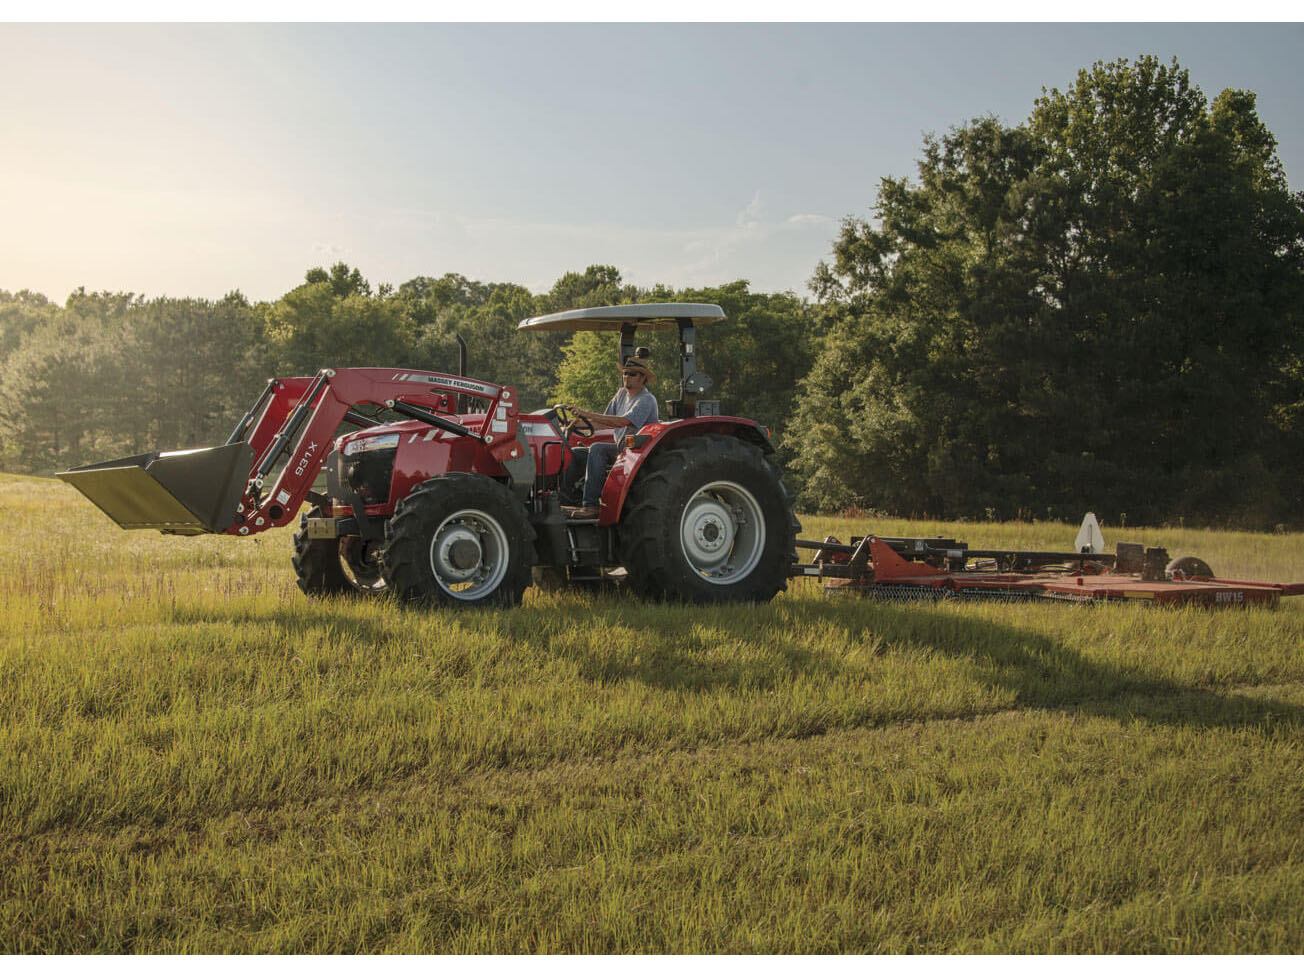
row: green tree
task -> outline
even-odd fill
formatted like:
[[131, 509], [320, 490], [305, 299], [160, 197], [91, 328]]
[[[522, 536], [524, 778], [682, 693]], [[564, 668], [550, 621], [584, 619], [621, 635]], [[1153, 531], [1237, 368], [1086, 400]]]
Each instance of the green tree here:
[[328, 271], [320, 267], [311, 268], [305, 274], [305, 284], [327, 284], [332, 292], [337, 298], [345, 298], [356, 295], [368, 296], [372, 293], [369, 284], [358, 269], [350, 267], [347, 263], [338, 262]]
[[4, 438], [0, 453], [6, 465], [23, 470], [45, 471], [101, 458], [159, 448], [192, 447], [221, 441], [267, 375], [259, 339], [260, 312], [236, 292], [217, 303], [204, 300], [164, 298], [146, 301], [125, 293], [78, 293], [71, 297], [68, 305], [30, 333], [0, 369]]
[[806, 479], [806, 503], [829, 509], [847, 504], [948, 515], [1069, 514], [1082, 506], [1150, 521], [1178, 515], [1263, 523], [1304, 514], [1300, 492], [1299, 376], [1304, 201], [1290, 191], [1251, 93], [1226, 91], [1211, 106], [1180, 67], [1145, 58], [1094, 65], [1069, 90], [1044, 93], [1025, 124], [1010, 127], [982, 118], [925, 144], [917, 181], [883, 179], [872, 221], [848, 218], [835, 245], [834, 264], [819, 266], [812, 284], [827, 304], [830, 327], [805, 386], [790, 444]]
[[157, 299], [135, 305], [125, 314], [117, 343], [118, 362], [114, 389], [104, 395], [118, 404], [115, 415], [123, 430], [131, 431], [135, 450], [185, 448], [220, 442], [257, 393], [266, 374], [250, 361], [249, 352], [256, 348], [259, 330], [258, 313], [237, 292], [218, 302], [195, 299]]
[[414, 364], [445, 372], [454, 372], [457, 362], [456, 335], [461, 335], [468, 345], [468, 373], [483, 380], [515, 385], [522, 403], [533, 407], [543, 402], [554, 381], [563, 337], [516, 332], [517, 323], [536, 312], [536, 299], [527, 289], [515, 284], [476, 282], [452, 272], [439, 278], [419, 277], [402, 284], [395, 294], [417, 330], [413, 351]]
[[307, 375], [327, 366], [377, 366], [406, 365], [416, 344], [417, 331], [398, 295], [374, 298], [367, 283], [356, 270], [337, 264], [329, 274], [313, 268], [305, 277], [305, 283], [290, 291], [267, 310], [265, 329], [274, 373]]
[[[711, 303], [721, 305], [727, 320], [703, 327], [699, 333], [700, 368], [713, 379], [713, 388], [706, 396], [720, 400], [724, 412], [752, 418], [781, 431], [793, 409], [796, 388], [811, 366], [819, 325], [808, 304], [791, 293], [753, 293], [745, 280], [720, 286], [682, 291], [675, 294], [672, 301]], [[678, 360], [671, 358], [668, 370], [674, 372]], [[677, 341], [671, 357], [678, 357]]]
[[[554, 402], [572, 404], [598, 410], [605, 406], [619, 385], [615, 368], [618, 341], [617, 334], [606, 332], [575, 332], [566, 343], [563, 358], [558, 368], [557, 379], [552, 398]], [[661, 375], [664, 371], [654, 367], [658, 375], [658, 382], [651, 387], [661, 404], [661, 414], [665, 416], [664, 398], [665, 382]]]
[[[606, 404], [619, 385], [617, 368], [619, 341], [615, 332], [550, 332], [530, 334], [545, 339], [557, 352], [558, 359], [551, 400], [600, 409]], [[590, 265], [582, 272], [567, 272], [558, 279], [548, 293], [538, 298], [536, 314], [548, 314], [575, 309], [632, 304], [645, 300], [644, 294], [635, 286], [625, 285], [618, 269], [609, 265]], [[663, 402], [664, 379], [650, 388]], [[641, 345], [651, 345], [651, 335], [645, 331], [639, 334], [638, 341]], [[666, 373], [654, 356], [653, 365], [658, 374]]]
[[[702, 327], [697, 338], [698, 369], [712, 378], [713, 387], [706, 397], [719, 400], [724, 412], [753, 418], [779, 430], [791, 412], [796, 386], [810, 367], [817, 324], [806, 304], [790, 293], [769, 294], [751, 292], [746, 281], [737, 281], [727, 285], [674, 292], [662, 285], [632, 297], [641, 302], [674, 301], [720, 304], [727, 320]], [[616, 334], [579, 332], [568, 342], [558, 374], [557, 399], [591, 406], [604, 404], [618, 385], [615, 374]], [[649, 347], [651, 360], [659, 379], [651, 386], [667, 416], [665, 402], [678, 396], [680, 355], [676, 330], [640, 331], [636, 342]]]
[[424, 344], [426, 335], [430, 336], [430, 351], [440, 355], [448, 337], [440, 325], [441, 319], [447, 319], [452, 310], [472, 308], [486, 303], [496, 286], [470, 280], [460, 274], [450, 273], [438, 278], [420, 276], [401, 284], [395, 294], [406, 314], [417, 327]]
[[0, 363], [18, 347], [24, 338], [40, 326], [49, 322], [61, 311], [58, 305], [50, 302], [44, 295], [26, 290], [13, 293], [0, 289]]
[[629, 304], [640, 301], [640, 290], [634, 286], [624, 284], [621, 274], [616, 267], [608, 265], [590, 265], [582, 272], [567, 272], [558, 279], [548, 293], [539, 298], [537, 312], [544, 314], [574, 309]]
[[472, 376], [491, 382], [516, 386], [518, 401], [528, 408], [537, 407], [543, 400], [552, 380], [558, 358], [554, 348], [539, 342], [534, 335], [517, 331], [518, 321], [532, 315], [535, 299], [528, 290], [518, 285], [495, 285], [483, 304], [472, 306], [454, 306], [440, 321], [441, 330], [448, 339], [444, 344], [452, 349], [451, 338], [455, 333], [463, 336], [469, 347], [468, 371]]
[[121, 438], [99, 436], [113, 424], [113, 410], [102, 395], [112, 382], [116, 358], [114, 344], [93, 322], [73, 314], [62, 314], [34, 329], [0, 367], [0, 427], [5, 433], [0, 442], [0, 460], [11, 470], [47, 472], [84, 463], [100, 449], [114, 452], [123, 445]]

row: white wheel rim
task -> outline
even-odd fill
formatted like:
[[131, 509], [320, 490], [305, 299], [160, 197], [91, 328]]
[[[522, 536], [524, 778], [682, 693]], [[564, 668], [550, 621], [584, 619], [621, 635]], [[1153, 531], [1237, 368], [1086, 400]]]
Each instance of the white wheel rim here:
[[690, 498], [683, 511], [680, 524], [681, 549], [688, 564], [703, 580], [715, 585], [729, 585], [744, 579], [754, 570], [763, 555], [766, 538], [766, 527], [759, 503], [749, 490], [734, 482], [718, 481], [703, 486]]
[[493, 592], [507, 575], [509, 547], [505, 531], [495, 518], [480, 510], [465, 509], [454, 513], [442, 521], [431, 538], [429, 553], [430, 566], [436, 581], [442, 590], [454, 599], [470, 601], [481, 598]]

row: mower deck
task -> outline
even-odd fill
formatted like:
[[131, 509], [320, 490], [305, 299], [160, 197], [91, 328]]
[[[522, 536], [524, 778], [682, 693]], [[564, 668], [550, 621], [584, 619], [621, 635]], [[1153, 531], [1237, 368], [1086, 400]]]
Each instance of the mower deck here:
[[[818, 550], [815, 563], [793, 565], [793, 576], [818, 577], [825, 581], [825, 591], [899, 600], [977, 599], [986, 600], [1055, 600], [1079, 603], [1118, 601], [1146, 601], [1156, 606], [1199, 606], [1213, 608], [1257, 606], [1275, 607], [1282, 596], [1304, 595], [1304, 583], [1289, 584], [1221, 579], [1209, 576], [1184, 577], [1180, 572], [1158, 578], [1151, 568], [1126, 573], [1111, 565], [1118, 558], [1092, 554], [1073, 555], [1073, 565], [1039, 566], [1016, 572], [972, 568], [967, 546], [946, 539], [947, 546], [929, 547], [930, 540], [887, 540], [873, 536], [854, 539], [849, 546], [829, 537], [821, 543], [802, 541], [797, 545]], [[1002, 555], [1010, 562], [1037, 562], [1035, 558], [1054, 555], [1012, 552]], [[929, 553], [923, 560], [907, 560], [898, 550]]]

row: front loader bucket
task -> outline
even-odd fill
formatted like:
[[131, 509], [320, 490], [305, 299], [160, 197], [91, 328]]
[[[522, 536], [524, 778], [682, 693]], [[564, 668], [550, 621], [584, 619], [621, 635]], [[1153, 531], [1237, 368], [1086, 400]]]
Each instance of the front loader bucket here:
[[147, 453], [59, 472], [57, 476], [75, 487], [123, 529], [157, 529], [169, 534], [188, 535], [223, 532], [232, 524], [252, 469], [252, 451], [245, 441], [217, 447]]

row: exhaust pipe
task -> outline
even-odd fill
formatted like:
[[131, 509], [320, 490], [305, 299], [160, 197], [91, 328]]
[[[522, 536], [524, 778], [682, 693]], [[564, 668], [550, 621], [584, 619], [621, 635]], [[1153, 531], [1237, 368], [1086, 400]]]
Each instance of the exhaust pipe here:
[[59, 472], [56, 477], [72, 485], [123, 529], [156, 529], [168, 534], [187, 535], [225, 532], [235, 521], [236, 511], [247, 484], [253, 461], [249, 443], [240, 441], [216, 447], [146, 453]]

